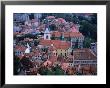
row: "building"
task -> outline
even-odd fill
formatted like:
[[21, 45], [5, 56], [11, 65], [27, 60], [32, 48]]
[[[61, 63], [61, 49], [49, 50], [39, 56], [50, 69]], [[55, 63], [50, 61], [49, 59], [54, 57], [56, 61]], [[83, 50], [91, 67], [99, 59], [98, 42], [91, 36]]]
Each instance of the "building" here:
[[22, 45], [16, 45], [14, 48], [14, 52], [16, 56], [18, 56], [21, 60], [22, 58], [23, 57], [25, 53], [26, 47]]
[[[49, 48], [50, 46], [52, 48], [53, 46], [53, 51], [56, 56], [60, 55], [63, 56], [67, 56], [68, 54], [68, 50], [70, 46], [70, 42], [63, 41], [57, 40], [40, 40], [39, 46], [40, 45], [41, 45], [45, 46]], [[49, 49], [49, 51], [50, 51], [50, 50]]]
[[80, 65], [81, 67], [86, 66], [90, 66], [97, 67], [97, 58], [96, 54], [95, 54], [91, 51], [92, 50], [88, 48], [84, 48], [82, 49], [76, 49], [73, 51], [74, 59], [74, 66], [76, 66]]
[[97, 43], [91, 43], [91, 47], [90, 45], [92, 51], [97, 54]]
[[49, 29], [47, 27], [46, 30], [44, 32], [44, 40], [50, 40], [51, 39], [51, 35]]
[[83, 37], [82, 33], [78, 32], [62, 32], [54, 31], [52, 34], [53, 37], [57, 40], [61, 40], [63, 34], [63, 37], [64, 41], [70, 41], [71, 43], [71, 48], [74, 48], [75, 44], [78, 43], [78, 47], [76, 48], [83, 48], [84, 35]]

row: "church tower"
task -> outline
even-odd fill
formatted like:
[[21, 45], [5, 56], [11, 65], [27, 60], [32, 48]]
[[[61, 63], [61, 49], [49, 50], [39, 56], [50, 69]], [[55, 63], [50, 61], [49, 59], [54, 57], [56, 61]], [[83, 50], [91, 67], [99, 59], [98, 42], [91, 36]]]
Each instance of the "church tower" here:
[[51, 36], [50, 32], [48, 28], [47, 27], [44, 33], [44, 40], [51, 40]]

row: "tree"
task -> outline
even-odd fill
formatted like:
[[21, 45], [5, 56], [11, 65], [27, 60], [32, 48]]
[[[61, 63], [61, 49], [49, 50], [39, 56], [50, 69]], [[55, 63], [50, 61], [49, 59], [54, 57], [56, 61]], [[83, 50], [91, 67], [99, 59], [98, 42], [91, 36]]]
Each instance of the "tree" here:
[[36, 47], [39, 43], [39, 40], [34, 40], [34, 44]]
[[55, 36], [54, 34], [51, 36], [51, 40], [55, 40]]
[[54, 74], [57, 75], [64, 75], [64, 72], [61, 67], [57, 65], [54, 69]]
[[91, 17], [91, 23], [96, 24], [97, 24], [97, 14], [95, 12]]
[[47, 71], [46, 69], [46, 75], [54, 75], [54, 72], [53, 71], [48, 69]]
[[32, 62], [29, 60], [30, 59], [24, 56], [20, 61], [20, 62], [23, 66], [23, 67], [25, 70], [29, 70], [29, 68], [33, 68], [33, 66]]
[[50, 26], [49, 24], [50, 31], [55, 31], [56, 29], [56, 25], [55, 24], [51, 24]]
[[87, 37], [86, 37], [84, 41], [84, 48], [90, 48], [90, 46], [93, 41], [91, 38]]
[[80, 22], [80, 26], [79, 31], [86, 37], [88, 37], [96, 41], [95, 42], [97, 41], [97, 25], [96, 24], [92, 24], [92, 23], [85, 20], [84, 20]]
[[19, 73], [18, 70], [18, 68], [19, 70], [21, 66], [20, 65], [20, 61], [19, 57], [18, 57], [14, 55], [14, 75], [17, 75]]

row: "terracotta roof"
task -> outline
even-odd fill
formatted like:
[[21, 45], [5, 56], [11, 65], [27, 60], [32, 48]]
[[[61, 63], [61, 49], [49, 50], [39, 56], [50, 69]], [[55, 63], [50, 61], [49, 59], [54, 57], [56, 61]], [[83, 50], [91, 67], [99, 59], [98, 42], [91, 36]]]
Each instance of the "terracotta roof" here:
[[51, 58], [47, 59], [53, 63], [55, 63], [57, 60], [57, 56], [52, 55], [52, 56], [49, 57]]
[[79, 32], [75, 24], [70, 30], [72, 32]]
[[23, 52], [26, 50], [26, 47], [22, 45], [20, 46], [21, 45], [16, 45], [15, 48], [15, 50], [19, 50]]
[[21, 60], [24, 56], [25, 55], [18, 55], [19, 59]]
[[43, 63], [44, 66], [51, 65], [52, 63], [52, 62], [48, 60]]
[[49, 49], [51, 51], [53, 51], [57, 49], [53, 46], [50, 46]]
[[64, 37], [69, 37], [70, 33], [66, 32], [64, 32]]
[[66, 22], [65, 19], [61, 18], [56, 19], [59, 20], [57, 21], [63, 23]]
[[60, 32], [56, 31], [56, 32], [51, 33], [56, 37], [60, 37], [62, 33], [64, 34], [64, 37], [85, 37], [82, 35], [83, 34], [77, 31], [72, 32]]
[[55, 37], [60, 37], [61, 35], [61, 33], [57, 31], [56, 31], [52, 33]]
[[73, 51], [74, 59], [79, 60], [96, 60], [97, 58], [97, 56], [88, 48], [84, 48], [82, 49], [77, 49]]
[[49, 46], [51, 46], [52, 43], [53, 45], [56, 49], [68, 49], [70, 47], [70, 43], [68, 42], [57, 40], [41, 40], [40, 43], [40, 45]]

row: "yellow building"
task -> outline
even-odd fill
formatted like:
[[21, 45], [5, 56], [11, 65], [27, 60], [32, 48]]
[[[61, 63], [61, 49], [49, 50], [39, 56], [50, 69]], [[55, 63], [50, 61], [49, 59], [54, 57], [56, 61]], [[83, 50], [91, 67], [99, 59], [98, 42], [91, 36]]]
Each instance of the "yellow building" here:
[[50, 46], [54, 47], [52, 50], [54, 54], [54, 55], [59, 56], [59, 55], [66, 56], [68, 55], [68, 49], [72, 46], [70, 44], [72, 43], [64, 41], [58, 40], [41, 40], [40, 43], [40, 45], [49, 46], [50, 48]]

